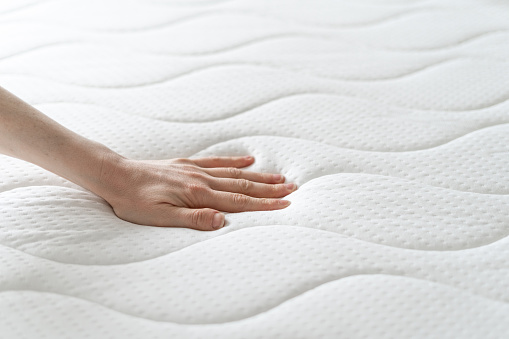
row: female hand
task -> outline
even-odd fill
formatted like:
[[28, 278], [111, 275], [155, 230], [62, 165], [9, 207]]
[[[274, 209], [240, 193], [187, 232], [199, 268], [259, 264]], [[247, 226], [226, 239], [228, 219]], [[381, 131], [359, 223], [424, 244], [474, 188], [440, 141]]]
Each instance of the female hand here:
[[188, 227], [200, 230], [213, 230], [224, 226], [224, 215], [218, 211], [233, 212], [282, 209], [288, 206], [290, 202], [276, 199], [287, 195], [297, 188], [292, 184], [283, 185], [284, 179], [281, 175], [254, 173], [238, 169], [251, 165], [254, 161], [254, 157], [217, 157], [191, 160], [185, 159], [150, 161], [130, 160], [121, 156], [104, 145], [88, 139], [62, 126], [4, 89], [0, 88], [0, 153], [15, 157], [36, 164], [81, 186], [104, 198], [112, 207], [117, 216], [127, 221], [143, 225]]
[[251, 165], [254, 161], [254, 157], [216, 157], [197, 159], [181, 159], [146, 161], [133, 160], [122, 158], [104, 162], [100, 178], [103, 188], [98, 194], [108, 201], [119, 218], [135, 223], [144, 225], [185, 227], [200, 230], [215, 230], [224, 226], [225, 216], [218, 211], [234, 212], [283, 209], [289, 205], [289, 201], [276, 199], [287, 195], [296, 189], [296, 184], [284, 184], [285, 179], [282, 175], [251, 172], [239, 169]]

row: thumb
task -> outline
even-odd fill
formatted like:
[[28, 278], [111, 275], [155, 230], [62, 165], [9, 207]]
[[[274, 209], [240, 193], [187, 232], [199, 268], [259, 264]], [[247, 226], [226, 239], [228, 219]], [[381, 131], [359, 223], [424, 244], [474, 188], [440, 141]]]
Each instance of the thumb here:
[[169, 218], [171, 221], [172, 226], [179, 227], [184, 227], [204, 231], [211, 231], [219, 229], [223, 227], [225, 222], [225, 215], [217, 211], [209, 208], [195, 209], [179, 207], [170, 207]]

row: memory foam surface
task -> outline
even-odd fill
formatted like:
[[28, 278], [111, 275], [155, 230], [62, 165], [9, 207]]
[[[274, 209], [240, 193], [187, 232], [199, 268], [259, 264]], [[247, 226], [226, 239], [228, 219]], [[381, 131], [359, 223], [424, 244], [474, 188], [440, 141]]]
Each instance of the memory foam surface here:
[[343, 338], [501, 338], [509, 335], [509, 5], [501, 1], [334, 1], [256, 0], [214, 1], [28, 0], [2, 2], [0, 9], [0, 84], [64, 125], [127, 156], [140, 159], [253, 154], [257, 160], [250, 170], [282, 173], [301, 188], [287, 197], [293, 204], [282, 211], [227, 214], [227, 226], [215, 232], [137, 226], [116, 218], [108, 204], [97, 196], [34, 165], [0, 156], [0, 332], [2, 338]]

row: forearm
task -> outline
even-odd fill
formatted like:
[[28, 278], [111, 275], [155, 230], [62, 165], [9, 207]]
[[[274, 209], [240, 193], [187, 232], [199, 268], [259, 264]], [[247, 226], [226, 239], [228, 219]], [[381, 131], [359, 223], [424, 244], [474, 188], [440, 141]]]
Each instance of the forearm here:
[[67, 179], [100, 195], [101, 181], [100, 183], [102, 165], [104, 161], [114, 161], [114, 157], [121, 157], [103, 145], [83, 137], [62, 126], [12, 94], [0, 87], [0, 153], [21, 159], [35, 164]]

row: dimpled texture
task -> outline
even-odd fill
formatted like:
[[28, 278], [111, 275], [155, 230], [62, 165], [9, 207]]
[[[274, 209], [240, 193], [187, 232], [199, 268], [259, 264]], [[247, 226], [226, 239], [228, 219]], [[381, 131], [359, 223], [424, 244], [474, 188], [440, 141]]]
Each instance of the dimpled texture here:
[[257, 158], [250, 170], [283, 174], [300, 188], [288, 196], [290, 207], [280, 211], [227, 214], [227, 225], [219, 231], [201, 232], [188, 229], [143, 227], [117, 219], [106, 201], [67, 181], [26, 162], [0, 156], [0, 334], [2, 338], [501, 338], [509, 336], [509, 7], [508, 2], [491, 0], [360, 0], [279, 0], [131, 0], [19, 0], [0, 3], [0, 84], [64, 125], [131, 158], [146, 159], [252, 154]]

